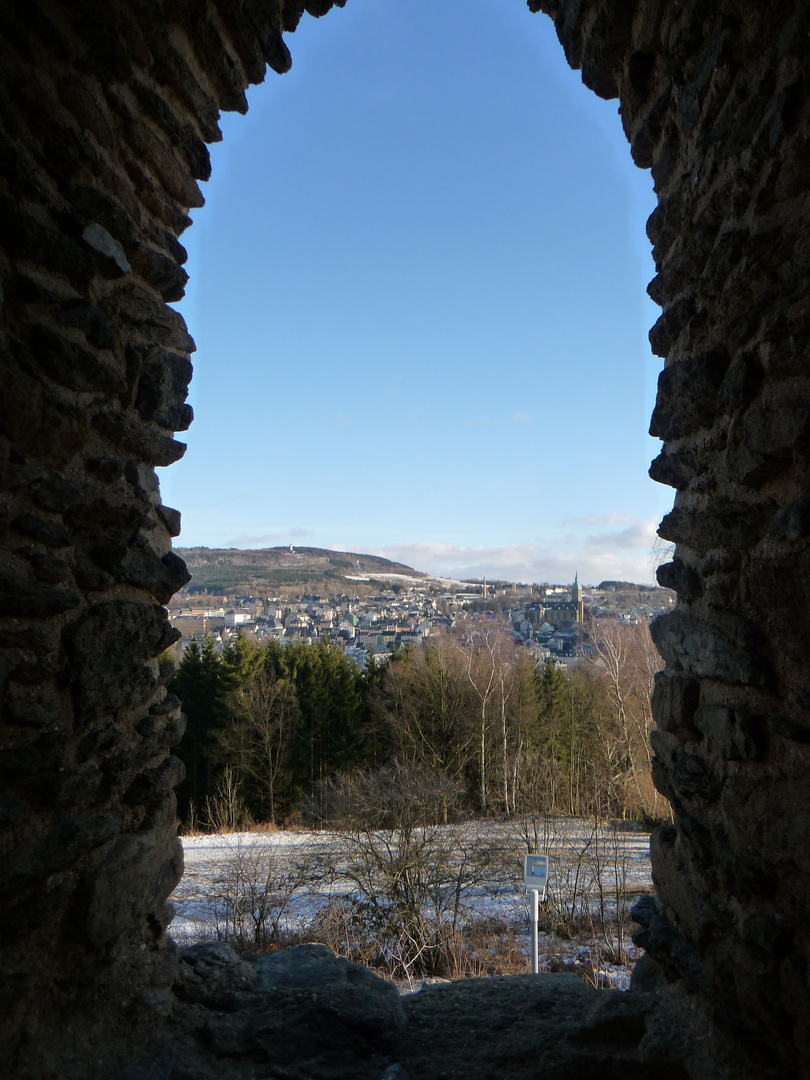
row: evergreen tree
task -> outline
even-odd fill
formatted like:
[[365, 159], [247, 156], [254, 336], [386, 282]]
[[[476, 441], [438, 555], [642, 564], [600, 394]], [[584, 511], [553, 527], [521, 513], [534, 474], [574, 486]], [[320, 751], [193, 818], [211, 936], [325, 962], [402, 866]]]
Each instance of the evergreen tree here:
[[248, 683], [258, 670], [262, 663], [263, 653], [261, 646], [247, 639], [241, 629], [237, 634], [236, 639], [223, 650], [221, 663], [223, 676], [229, 690], [236, 690]]
[[374, 768], [388, 763], [393, 757], [392, 741], [390, 737], [390, 727], [387, 722], [383, 692], [384, 683], [387, 666], [396, 661], [389, 660], [388, 664], [378, 662], [373, 648], [369, 647], [367, 655], [366, 664], [359, 681], [361, 699], [360, 712], [360, 766]]
[[186, 766], [186, 778], [177, 790], [178, 812], [181, 819], [187, 818], [192, 804], [198, 812], [213, 789], [216, 754], [215, 732], [227, 722], [228, 710], [227, 705], [228, 681], [211, 636], [206, 636], [202, 648], [193, 641], [186, 650], [168, 689], [180, 698], [187, 722], [185, 732], [175, 752]]

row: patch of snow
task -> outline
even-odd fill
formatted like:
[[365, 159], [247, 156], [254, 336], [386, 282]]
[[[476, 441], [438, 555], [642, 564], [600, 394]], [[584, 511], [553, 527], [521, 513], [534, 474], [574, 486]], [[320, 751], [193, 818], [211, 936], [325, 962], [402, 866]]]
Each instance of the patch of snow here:
[[[619, 904], [626, 912], [636, 895], [652, 892], [648, 835], [578, 820], [553, 818], [530, 824], [505, 821], [470, 822], [463, 827], [467, 838], [503, 848], [507, 872], [493, 873], [492, 880], [464, 891], [465, 908], [473, 918], [496, 918], [513, 929], [517, 946], [528, 959], [531, 946], [522, 861], [529, 847], [549, 854], [548, 903], [563, 913], [575, 909], [580, 924], [586, 928], [574, 941], [542, 933], [540, 937], [541, 970], [580, 970], [585, 978], [620, 989], [629, 989], [630, 968], [636, 951], [627, 938], [608, 940], [595, 934], [600, 912], [615, 916]], [[346, 895], [349, 882], [320, 871], [328, 863], [340, 865], [342, 838], [334, 832], [297, 830], [269, 831], [181, 837], [185, 860], [185, 873], [172, 898], [177, 914], [169, 933], [182, 945], [222, 935], [233, 908], [235, 893], [251, 879], [272, 893], [271, 902], [278, 904], [280, 931], [304, 934], [332, 900]], [[608, 959], [623, 950], [629, 964], [617, 964]]]

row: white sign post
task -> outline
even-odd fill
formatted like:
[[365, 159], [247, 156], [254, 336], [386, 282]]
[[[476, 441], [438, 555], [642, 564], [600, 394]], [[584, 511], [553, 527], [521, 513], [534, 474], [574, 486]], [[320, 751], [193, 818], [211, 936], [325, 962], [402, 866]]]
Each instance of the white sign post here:
[[537, 975], [539, 967], [538, 946], [538, 937], [539, 901], [545, 901], [549, 859], [545, 854], [529, 854], [525, 856], [524, 871], [524, 880], [526, 889], [529, 896], [529, 911], [532, 928], [532, 973]]

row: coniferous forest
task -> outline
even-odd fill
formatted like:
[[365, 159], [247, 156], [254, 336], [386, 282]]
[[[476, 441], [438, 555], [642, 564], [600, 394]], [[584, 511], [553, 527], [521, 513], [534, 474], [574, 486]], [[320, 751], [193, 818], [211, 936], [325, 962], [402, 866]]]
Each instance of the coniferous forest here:
[[218, 653], [211, 640], [187, 647], [170, 688], [182, 700], [188, 726], [176, 752], [186, 766], [186, 778], [177, 793], [181, 827], [225, 829], [260, 823], [280, 824], [306, 816], [326, 821], [340, 789], [357, 790], [357, 778], [403, 767], [453, 797], [442, 798], [443, 814], [508, 816], [530, 812], [583, 816], [657, 818], [669, 809], [651, 785], [650, 697], [659, 660], [646, 626], [603, 620], [593, 634], [594, 656], [569, 670], [549, 662], [539, 669], [496, 618], [478, 618], [459, 623], [454, 630], [381, 660], [371, 656], [363, 672], [332, 642], [257, 645], [241, 636]]

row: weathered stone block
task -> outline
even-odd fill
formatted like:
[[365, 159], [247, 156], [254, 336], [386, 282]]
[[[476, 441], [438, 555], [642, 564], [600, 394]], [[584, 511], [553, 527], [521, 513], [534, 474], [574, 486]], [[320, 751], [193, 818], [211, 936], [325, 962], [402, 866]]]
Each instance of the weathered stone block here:
[[697, 455], [692, 450], [675, 451], [664, 450], [653, 460], [648, 471], [651, 478], [656, 482], [670, 486], [678, 490], [685, 490], [695, 478], [701, 474], [701, 464]]
[[176, 991], [183, 1000], [216, 1008], [233, 1008], [237, 1003], [233, 996], [252, 990], [257, 980], [257, 970], [254, 965], [242, 959], [224, 942], [201, 942], [181, 951]]
[[694, 724], [708, 742], [710, 752], [714, 752], [721, 758], [728, 761], [741, 760], [755, 760], [762, 757], [767, 747], [765, 735], [766, 727], [760, 718], [743, 710], [720, 704], [702, 705], [694, 714]]
[[83, 243], [95, 253], [98, 260], [107, 275], [114, 277], [119, 277], [131, 272], [131, 267], [123, 247], [99, 222], [91, 222], [82, 230], [81, 237]]
[[790, 467], [796, 453], [810, 449], [810, 390], [802, 383], [795, 380], [766, 396], [761, 394], [757, 401], [730, 427], [728, 456], [729, 468], [745, 483], [756, 487]]
[[77, 608], [81, 602], [81, 596], [73, 590], [55, 587], [37, 582], [26, 582], [7, 575], [0, 575], [0, 614], [18, 617], [41, 617], [60, 614]]
[[130, 805], [152, 807], [157, 803], [162, 801], [185, 779], [185, 765], [176, 757], [170, 756], [160, 765], [155, 768], [147, 770], [135, 778], [124, 794], [124, 801]]
[[182, 848], [178, 840], [162, 831], [150, 834], [120, 836], [106, 857], [88, 876], [83, 884], [84, 906], [80, 926], [87, 940], [107, 949], [123, 935], [145, 925], [147, 917], [154, 911], [159, 910], [181, 877], [183, 863]]
[[712, 423], [715, 418], [717, 406], [717, 393], [721, 385], [728, 363], [728, 357], [723, 350], [714, 350], [707, 353], [692, 356], [665, 367], [659, 377], [657, 399], [650, 426], [650, 434], [663, 439], [680, 438]]
[[24, 514], [12, 521], [11, 526], [15, 531], [47, 547], [58, 549], [68, 547], [71, 542], [70, 536], [60, 523], [50, 519], [46, 519], [30, 514]]
[[164, 608], [126, 601], [108, 601], [94, 606], [66, 632], [66, 643], [73, 657], [77, 672], [76, 681], [78, 716], [86, 723], [102, 717], [112, 718], [129, 712], [150, 699], [156, 686], [154, 673], [147, 661], [157, 656], [176, 639], [176, 633], [169, 625]]
[[651, 625], [652, 638], [671, 669], [696, 677], [713, 679], [731, 684], [766, 686], [772, 679], [766, 662], [752, 635], [753, 631], [742, 623], [736, 624], [728, 623], [724, 633], [686, 613], [677, 610], [659, 617]]
[[754, 504], [718, 496], [713, 499], [711, 512], [707, 514], [705, 506], [697, 507], [677, 506], [663, 518], [658, 530], [660, 536], [677, 544], [683, 544], [702, 554], [716, 548], [747, 549], [756, 545], [770, 526], [775, 510], [774, 504], [768, 499]]
[[754, 353], [744, 353], [735, 357], [731, 362], [718, 392], [718, 405], [726, 412], [737, 412], [745, 408], [754, 398], [760, 388], [764, 375], [760, 360]]
[[663, 564], [656, 569], [656, 576], [660, 586], [674, 590], [680, 599], [691, 601], [700, 597], [703, 591], [703, 586], [699, 575], [696, 570], [684, 563], [682, 559], [676, 557], [670, 562]]
[[118, 412], [109, 411], [97, 414], [92, 419], [93, 426], [116, 448], [154, 466], [167, 466], [179, 460], [185, 452], [186, 445], [168, 437], [150, 426]]
[[120, 820], [112, 812], [79, 817], [73, 814], [67, 816], [38, 841], [12, 851], [3, 857], [0, 866], [0, 892], [26, 888], [40, 879], [72, 867], [85, 853], [101, 846], [114, 837], [120, 829]]
[[694, 716], [699, 704], [700, 686], [699, 680], [668, 670], [655, 673], [651, 704], [653, 715], [659, 727], [668, 732], [678, 732], [686, 738], [695, 737]]

